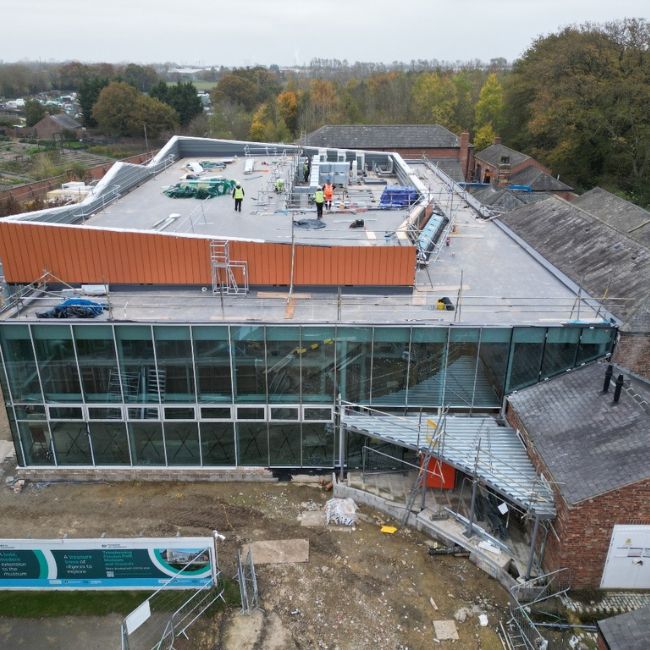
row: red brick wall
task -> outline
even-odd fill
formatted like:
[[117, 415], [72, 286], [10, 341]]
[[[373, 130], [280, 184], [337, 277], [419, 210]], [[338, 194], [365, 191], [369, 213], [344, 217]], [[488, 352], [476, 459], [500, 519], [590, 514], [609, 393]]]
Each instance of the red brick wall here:
[[[485, 174], [486, 170], [490, 170], [490, 175], [492, 180], [495, 180], [497, 176], [497, 165], [489, 164], [475, 158], [473, 169], [477, 182], [484, 182]], [[530, 167], [535, 167], [550, 174], [550, 170], [534, 159], [528, 158], [517, 165], [511, 166], [511, 175]]]
[[637, 374], [650, 379], [650, 333], [640, 334], [621, 332], [619, 341], [616, 347], [613, 358], [615, 362]]
[[[553, 485], [557, 515], [552, 524], [560, 540], [550, 531], [548, 535], [543, 562], [544, 568], [550, 571], [567, 567], [572, 571], [572, 588], [599, 588], [613, 530], [614, 524], [641, 525], [650, 525], [650, 478], [571, 506], [565, 502], [557, 487]], [[551, 480], [552, 476], [532, 444], [523, 424], [511, 405], [508, 405], [507, 418], [511, 425], [520, 431], [527, 446], [529, 455], [538, 470]]]

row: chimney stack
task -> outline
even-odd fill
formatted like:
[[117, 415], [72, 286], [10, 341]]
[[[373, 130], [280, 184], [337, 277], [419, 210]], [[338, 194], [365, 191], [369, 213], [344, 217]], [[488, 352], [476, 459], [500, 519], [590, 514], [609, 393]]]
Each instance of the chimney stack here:
[[493, 144], [497, 145], [501, 144], [502, 140], [500, 136], [495, 136], [493, 142]]
[[607, 393], [609, 390], [610, 384], [613, 374], [613, 366], [612, 364], [608, 364], [608, 366], [606, 370], [604, 383], [603, 388], [603, 393]]
[[614, 397], [613, 399], [614, 403], [618, 403], [620, 398], [621, 393], [624, 383], [624, 379], [622, 374], [619, 374], [616, 380], [615, 387]]

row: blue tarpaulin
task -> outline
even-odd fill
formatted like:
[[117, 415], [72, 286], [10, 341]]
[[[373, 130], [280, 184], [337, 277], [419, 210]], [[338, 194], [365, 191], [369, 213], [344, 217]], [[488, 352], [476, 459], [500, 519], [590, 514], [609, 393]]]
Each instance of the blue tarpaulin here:
[[37, 313], [37, 318], [58, 318], [62, 319], [69, 318], [94, 318], [98, 316], [108, 309], [107, 304], [99, 303], [87, 299], [77, 298], [70, 298], [46, 312]]
[[415, 187], [409, 186], [402, 186], [392, 185], [386, 187], [383, 191], [380, 200], [379, 207], [383, 209], [400, 208], [407, 207], [416, 203], [419, 199], [419, 194]]

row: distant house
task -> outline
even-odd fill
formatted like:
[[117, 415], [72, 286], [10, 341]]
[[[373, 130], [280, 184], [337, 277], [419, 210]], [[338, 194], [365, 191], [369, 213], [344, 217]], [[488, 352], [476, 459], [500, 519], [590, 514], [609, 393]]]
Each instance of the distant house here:
[[72, 132], [76, 134], [81, 131], [82, 125], [75, 119], [64, 113], [47, 115], [33, 126], [33, 130], [34, 136], [39, 139], [52, 139], [56, 134], [60, 134], [66, 131]]
[[544, 192], [556, 194], [568, 199], [572, 194], [573, 188], [551, 175], [550, 170], [528, 155], [501, 144], [500, 138], [496, 138], [493, 144], [474, 155], [474, 162], [473, 179], [481, 183], [491, 183], [501, 187], [512, 185], [525, 187], [534, 192]]
[[467, 180], [473, 164], [473, 148], [469, 141], [469, 133], [463, 132], [459, 137], [443, 126], [436, 124], [412, 124], [410, 125], [326, 125], [309, 134], [300, 141], [301, 145], [328, 148], [355, 149], [370, 151], [384, 151], [395, 152], [404, 158], [420, 158], [424, 155], [457, 182]]
[[620, 614], [597, 622], [598, 633], [597, 642], [597, 650], [646, 650], [649, 644], [650, 634], [650, 605], [631, 612]]
[[[535, 465], [551, 484], [555, 497], [556, 516], [552, 528], [537, 543], [547, 571], [570, 568], [573, 588], [650, 589], [650, 447], [647, 440], [650, 427], [650, 383], [615, 365], [611, 379], [606, 373], [607, 363], [594, 363], [517, 392], [508, 397], [507, 420], [518, 431]], [[620, 374], [624, 382], [617, 402], [615, 383]], [[602, 392], [606, 381], [609, 391]]]

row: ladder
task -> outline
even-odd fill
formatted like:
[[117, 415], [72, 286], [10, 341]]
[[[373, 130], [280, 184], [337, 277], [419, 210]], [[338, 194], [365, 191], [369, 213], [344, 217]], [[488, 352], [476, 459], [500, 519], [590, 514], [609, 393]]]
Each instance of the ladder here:
[[[248, 292], [248, 283], [247, 262], [239, 261], [231, 261], [229, 250], [229, 241], [225, 240], [210, 240], [210, 251], [212, 286], [212, 291], [213, 295], [222, 294], [235, 295], [240, 294], [244, 294]], [[235, 271], [239, 271], [242, 279], [241, 286], [237, 282]]]

